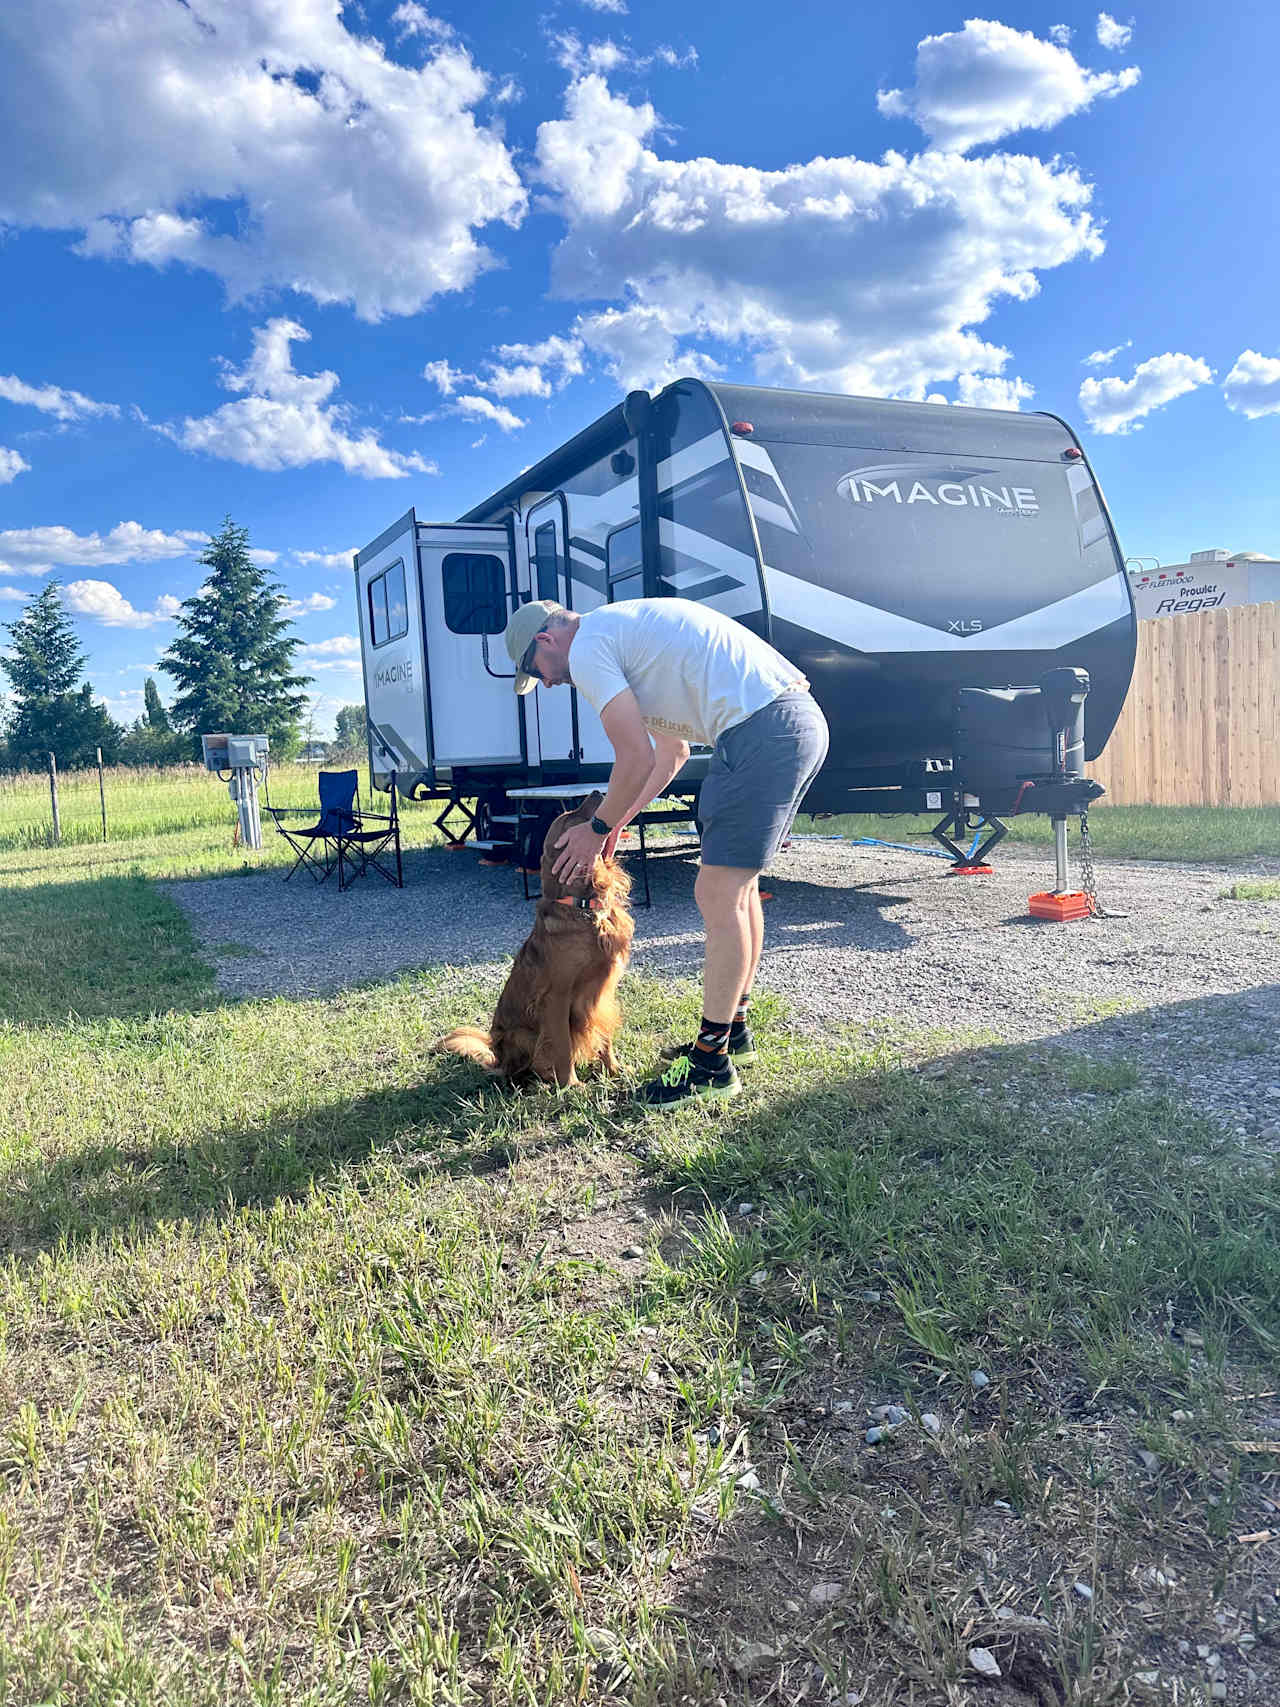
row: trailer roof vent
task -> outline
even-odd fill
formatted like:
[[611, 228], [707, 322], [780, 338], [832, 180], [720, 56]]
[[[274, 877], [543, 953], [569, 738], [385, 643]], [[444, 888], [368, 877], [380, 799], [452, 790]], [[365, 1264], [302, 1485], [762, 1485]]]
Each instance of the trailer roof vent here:
[[734, 421], [731, 426], [731, 430], [735, 435], [744, 436], [750, 436], [754, 431], [753, 423], [746, 421]]

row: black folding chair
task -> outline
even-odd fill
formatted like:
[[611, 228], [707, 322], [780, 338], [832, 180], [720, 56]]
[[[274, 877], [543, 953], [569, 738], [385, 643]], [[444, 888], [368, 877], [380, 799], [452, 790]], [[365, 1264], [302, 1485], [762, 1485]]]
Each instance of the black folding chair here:
[[277, 829], [298, 856], [284, 879], [288, 882], [300, 867], [306, 869], [317, 883], [324, 883], [336, 870], [339, 878], [339, 889], [344, 889], [343, 848], [345, 839], [358, 829], [360, 821], [356, 808], [358, 777], [357, 771], [319, 772], [319, 814], [315, 821], [305, 826], [291, 826], [282, 821], [289, 817], [310, 817], [312, 808], [266, 807]]
[[[400, 834], [398, 818], [398, 791], [396, 777], [392, 772], [390, 793], [390, 811], [387, 815], [360, 811], [358, 795], [356, 801], [356, 828], [341, 834], [339, 846], [339, 870], [340, 888], [345, 888], [353, 876], [366, 877], [371, 867], [399, 889], [403, 887]], [[389, 862], [392, 849], [395, 861], [394, 873], [390, 868]]]

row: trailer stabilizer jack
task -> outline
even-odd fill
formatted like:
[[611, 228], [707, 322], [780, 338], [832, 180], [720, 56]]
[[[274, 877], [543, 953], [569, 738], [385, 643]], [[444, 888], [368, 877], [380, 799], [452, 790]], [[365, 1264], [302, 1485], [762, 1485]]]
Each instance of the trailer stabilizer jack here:
[[[993, 813], [981, 814], [963, 806], [957, 806], [931, 830], [931, 834], [952, 856], [952, 873], [960, 875], [983, 874], [991, 869], [986, 864], [986, 856], [1008, 835], [1008, 826]], [[967, 835], [980, 827], [987, 827], [991, 833], [965, 851], [952, 839], [952, 833]]]

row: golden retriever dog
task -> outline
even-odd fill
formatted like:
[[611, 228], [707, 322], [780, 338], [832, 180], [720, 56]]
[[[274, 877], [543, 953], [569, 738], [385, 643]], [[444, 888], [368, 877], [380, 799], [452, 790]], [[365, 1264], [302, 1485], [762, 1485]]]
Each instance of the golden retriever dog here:
[[547, 830], [541, 862], [541, 888], [533, 928], [518, 953], [497, 1004], [490, 1029], [457, 1028], [438, 1041], [435, 1049], [461, 1055], [515, 1085], [534, 1078], [563, 1087], [578, 1083], [576, 1068], [598, 1061], [609, 1074], [619, 1070], [612, 1044], [622, 1020], [615, 989], [629, 956], [635, 924], [626, 904], [631, 881], [615, 860], [597, 859], [591, 872], [569, 885], [554, 876], [558, 840], [572, 826], [590, 820], [604, 797], [596, 791], [576, 809], [557, 818]]

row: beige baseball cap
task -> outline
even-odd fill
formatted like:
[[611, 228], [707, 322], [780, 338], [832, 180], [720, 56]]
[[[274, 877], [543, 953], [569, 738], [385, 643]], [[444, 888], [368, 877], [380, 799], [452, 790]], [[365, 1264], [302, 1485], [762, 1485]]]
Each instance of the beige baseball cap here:
[[556, 601], [540, 599], [531, 601], [519, 607], [512, 615], [504, 632], [504, 638], [508, 654], [516, 669], [514, 686], [516, 694], [522, 695], [539, 685], [539, 678], [522, 667], [525, 656], [538, 634], [544, 630], [550, 617], [565, 608]]

